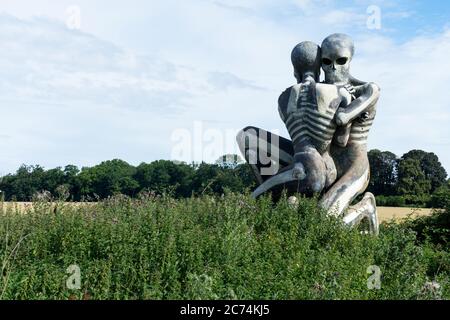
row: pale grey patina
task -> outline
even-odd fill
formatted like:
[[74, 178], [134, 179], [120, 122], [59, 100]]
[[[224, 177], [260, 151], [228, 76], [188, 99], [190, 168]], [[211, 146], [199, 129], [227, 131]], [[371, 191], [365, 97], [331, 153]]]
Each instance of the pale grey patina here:
[[[366, 189], [369, 181], [369, 164], [367, 156], [367, 138], [376, 113], [376, 105], [379, 98], [379, 89], [376, 84], [361, 82], [350, 75], [350, 65], [355, 51], [352, 39], [344, 34], [333, 34], [324, 40], [321, 47], [311, 42], [303, 42], [296, 46], [292, 53], [292, 62], [294, 66], [294, 74], [298, 83], [281, 94], [279, 101], [279, 113], [289, 132], [291, 140], [282, 138], [255, 127], [247, 127], [238, 134], [238, 142], [242, 152], [252, 167], [261, 185], [252, 193], [256, 197], [266, 192], [278, 192], [285, 189], [290, 193], [300, 193], [308, 195], [321, 194], [320, 204], [332, 214], [343, 217], [345, 223], [354, 226], [367, 217], [371, 233], [378, 233], [378, 223], [375, 200], [372, 194], [366, 193], [362, 201], [351, 207], [352, 201]], [[278, 171], [273, 174], [262, 174], [265, 164], [260, 162], [258, 156], [262, 151], [268, 151], [270, 165], [277, 165]], [[320, 83], [320, 67], [325, 72], [325, 83]], [[259, 143], [248, 146], [248, 141], [257, 139]]]

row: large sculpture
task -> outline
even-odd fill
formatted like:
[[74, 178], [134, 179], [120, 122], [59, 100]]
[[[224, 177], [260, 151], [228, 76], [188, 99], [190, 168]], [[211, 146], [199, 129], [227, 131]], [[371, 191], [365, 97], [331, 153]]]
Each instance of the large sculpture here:
[[[368, 135], [376, 114], [376, 105], [379, 98], [379, 88], [376, 84], [359, 81], [350, 75], [350, 66], [354, 53], [354, 44], [349, 36], [342, 34], [333, 34], [325, 39], [320, 47], [312, 42], [302, 42], [295, 47], [292, 53], [292, 61], [297, 84], [284, 91], [279, 98], [279, 113], [289, 133], [291, 140], [283, 138], [258, 128], [248, 127], [241, 131], [237, 138], [241, 151], [252, 168], [260, 184], [253, 194], [255, 198], [269, 191], [276, 196], [283, 190], [293, 193], [300, 193], [309, 196], [320, 194], [320, 203], [330, 214], [343, 217], [344, 222], [351, 226], [357, 225], [364, 219], [368, 219], [370, 232], [378, 234], [378, 222], [375, 198], [371, 193], [366, 193], [360, 202], [352, 206], [352, 202], [365, 191], [369, 183], [370, 173], [367, 152], [367, 143]], [[325, 75], [324, 83], [320, 82], [321, 68]]]

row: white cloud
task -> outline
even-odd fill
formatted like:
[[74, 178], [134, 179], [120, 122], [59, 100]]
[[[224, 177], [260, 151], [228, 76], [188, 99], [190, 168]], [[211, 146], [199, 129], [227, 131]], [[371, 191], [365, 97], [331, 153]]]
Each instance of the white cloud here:
[[332, 26], [341, 28], [347, 26], [359, 25], [363, 25], [366, 21], [368, 16], [363, 13], [354, 10], [348, 9], [342, 10], [333, 10], [326, 12], [321, 16], [319, 20], [321, 24], [334, 25]]
[[359, 40], [360, 54], [356, 54], [354, 65], [355, 75], [367, 80], [378, 82], [382, 89], [382, 95], [377, 116], [377, 120], [371, 135], [371, 145], [381, 149], [393, 150], [399, 155], [412, 149], [421, 149], [436, 153], [446, 167], [450, 169], [450, 129], [448, 125], [450, 116], [450, 93], [447, 88], [450, 81], [450, 73], [446, 72], [450, 67], [447, 57], [450, 50], [450, 31], [432, 36], [415, 38], [402, 44], [396, 44], [389, 39], [372, 37]]
[[324, 8], [329, 9], [333, 5], [335, 1], [333, 0], [292, 0], [292, 3], [300, 9], [303, 13], [307, 14], [311, 14], [318, 11], [319, 10], [324, 10]]
[[170, 157], [170, 132], [204, 116], [197, 113], [202, 111], [202, 105], [196, 105], [196, 99], [208, 99], [204, 103], [210, 108], [216, 95], [226, 91], [231, 94], [235, 91], [261, 91], [256, 85], [232, 73], [215, 70], [205, 71], [192, 67], [177, 65], [154, 55], [138, 54], [83, 32], [68, 30], [63, 23], [45, 18], [35, 18], [25, 21], [3, 13], [0, 17], [0, 67], [2, 74], [0, 81], [0, 100], [2, 116], [5, 122], [0, 129], [0, 145], [3, 154], [0, 160], [1, 174], [14, 170], [22, 163], [39, 163], [49, 167], [71, 163], [82, 165], [90, 164], [114, 157], [118, 157], [137, 162]]
[[[93, 103], [117, 105], [125, 107], [168, 108], [168, 102], [173, 105], [182, 104], [181, 99], [196, 92], [190, 83], [180, 79], [177, 66], [154, 57], [144, 57], [135, 55], [107, 42], [98, 39], [85, 33], [68, 30], [63, 24], [42, 18], [24, 21], [3, 14], [0, 18], [0, 49], [3, 54], [0, 58], [0, 66], [4, 72], [0, 86], [1, 99], [43, 100], [63, 102], [85, 100]], [[171, 96], [171, 101], [166, 101], [167, 95]]]
[[[296, 43], [305, 40], [320, 41], [332, 32], [347, 32], [355, 38], [357, 50], [353, 66], [354, 76], [379, 83], [383, 90], [376, 122], [370, 137], [370, 147], [394, 151], [399, 155], [415, 147], [436, 152], [450, 169], [448, 116], [449, 93], [445, 88], [450, 78], [445, 74], [449, 40], [447, 32], [425, 37], [410, 36], [399, 44], [389, 30], [374, 31], [367, 30], [365, 20], [367, 6], [373, 2], [383, 7], [385, 18], [402, 17], [405, 7], [398, 8], [390, 0], [376, 1], [359, 0], [359, 6], [343, 6], [341, 2], [326, 0], [314, 1], [294, 0], [283, 3], [271, 0], [255, 1], [130, 1], [125, 5], [120, 1], [76, 1], [82, 11], [82, 33], [65, 29], [64, 12], [71, 1], [14, 1], [4, 0], [0, 8], [20, 17], [0, 16], [0, 102], [3, 119], [9, 120], [0, 129], [0, 147], [4, 153], [0, 160], [0, 170], [12, 171], [21, 163], [40, 163], [48, 167], [70, 163], [88, 165], [113, 157], [120, 157], [133, 163], [170, 157], [172, 131], [178, 128], [192, 129], [194, 121], [203, 120], [207, 128], [239, 129], [247, 125], [255, 125], [271, 130], [277, 128], [286, 133], [277, 111], [278, 94], [294, 82], [289, 53]], [[52, 18], [29, 18], [39, 13]]]

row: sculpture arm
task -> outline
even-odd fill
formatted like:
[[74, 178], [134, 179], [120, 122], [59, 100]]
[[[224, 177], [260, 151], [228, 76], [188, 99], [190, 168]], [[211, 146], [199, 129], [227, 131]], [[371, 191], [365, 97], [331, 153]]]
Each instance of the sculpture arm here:
[[342, 148], [345, 148], [347, 145], [349, 140], [351, 127], [351, 123], [350, 123], [345, 126], [337, 127], [335, 133], [333, 142], [338, 146]]
[[358, 117], [370, 107], [374, 105], [378, 100], [380, 96], [380, 88], [374, 83], [369, 83], [360, 87], [356, 88], [356, 92], [359, 97], [344, 108], [339, 108], [336, 115], [336, 122], [338, 126], [345, 126], [354, 120]]

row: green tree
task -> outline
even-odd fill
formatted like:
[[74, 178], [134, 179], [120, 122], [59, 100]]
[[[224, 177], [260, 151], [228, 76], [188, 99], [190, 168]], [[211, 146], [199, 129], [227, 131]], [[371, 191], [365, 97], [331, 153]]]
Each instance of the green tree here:
[[213, 165], [205, 163], [201, 163], [200, 165], [196, 166], [195, 172], [192, 179], [191, 187], [193, 191], [197, 196], [206, 192], [218, 193], [222, 193], [223, 189], [218, 183], [218, 176], [220, 171], [220, 167], [216, 164]]
[[376, 150], [371, 150], [368, 154], [370, 165], [371, 173], [371, 177], [369, 185], [368, 190], [369, 191], [377, 195], [389, 196], [395, 194], [395, 189], [397, 182], [397, 164], [398, 166], [397, 156], [391, 152], [387, 151], [382, 151], [375, 149]]
[[249, 164], [245, 163], [239, 165], [235, 168], [235, 172], [237, 175], [242, 181], [243, 187], [251, 190], [255, 189], [258, 183], [256, 179], [255, 175], [252, 169]]
[[91, 168], [83, 168], [79, 176], [80, 192], [83, 197], [93, 197], [97, 196], [102, 199], [119, 193], [131, 196], [135, 194], [138, 190], [139, 186], [138, 182], [134, 178], [137, 169], [123, 160], [116, 159], [111, 161], [105, 161], [98, 165]]
[[2, 178], [0, 185], [0, 189], [4, 194], [5, 200], [31, 201], [35, 193], [45, 190], [44, 179], [45, 172], [44, 168], [38, 165], [32, 166], [22, 165], [16, 172], [15, 174], [10, 174]]
[[234, 166], [202, 163], [196, 168], [192, 183], [192, 189], [197, 196], [204, 193], [209, 193], [221, 195], [227, 190], [229, 191], [241, 193], [247, 189], [255, 187], [256, 181], [250, 167], [246, 164], [242, 164]]
[[65, 179], [66, 184], [68, 187], [69, 192], [73, 201], [80, 201], [81, 199], [81, 192], [80, 194], [81, 186], [79, 175], [80, 171], [78, 167], [74, 165], [66, 165], [63, 171]]
[[420, 161], [418, 159], [410, 158], [399, 160], [398, 171], [398, 193], [405, 196], [410, 202], [421, 201], [427, 197], [430, 193], [431, 189], [431, 181], [427, 178], [420, 165]]
[[438, 188], [433, 194], [431, 198], [431, 206], [434, 208], [445, 208], [450, 206], [450, 187], [446, 186], [441, 186], [443, 187]]
[[172, 161], [161, 160], [150, 163], [141, 163], [137, 168], [135, 176], [135, 180], [139, 183], [140, 189], [154, 191], [158, 193], [163, 193], [169, 191], [173, 191], [176, 197], [188, 197], [192, 194], [191, 185], [191, 180], [194, 173], [193, 167], [183, 163], [176, 163]]
[[42, 175], [41, 183], [40, 188], [41, 190], [45, 190], [50, 192], [52, 196], [56, 196], [57, 194], [57, 188], [62, 185], [63, 185], [67, 182], [64, 173], [60, 167], [56, 167], [58, 168], [51, 169], [43, 172]]
[[425, 176], [426, 179], [430, 181], [431, 185], [431, 192], [433, 192], [440, 187], [446, 183], [447, 176], [447, 172], [443, 167], [436, 154], [430, 152], [426, 152], [421, 150], [412, 150], [402, 156], [402, 160], [411, 159], [417, 159], [420, 163], [420, 167]]

